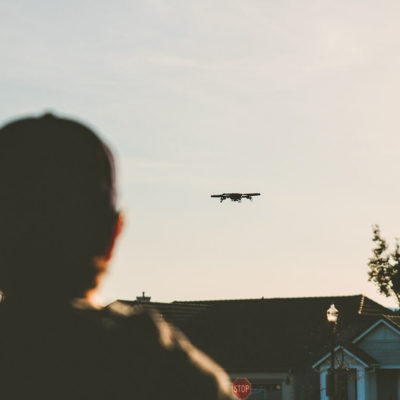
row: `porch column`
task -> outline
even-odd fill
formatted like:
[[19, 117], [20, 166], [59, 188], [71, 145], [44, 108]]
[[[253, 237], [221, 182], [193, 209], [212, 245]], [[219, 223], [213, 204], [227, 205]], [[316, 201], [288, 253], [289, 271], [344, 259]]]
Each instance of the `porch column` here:
[[320, 400], [329, 400], [329, 399], [326, 393], [326, 379], [328, 372], [329, 371], [325, 370], [320, 373]]
[[357, 400], [367, 400], [366, 381], [366, 373], [364, 368], [357, 368]]

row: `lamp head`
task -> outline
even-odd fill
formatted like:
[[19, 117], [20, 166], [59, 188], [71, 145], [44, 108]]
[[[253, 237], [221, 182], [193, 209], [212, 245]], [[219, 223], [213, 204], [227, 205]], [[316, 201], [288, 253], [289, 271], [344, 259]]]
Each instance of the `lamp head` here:
[[336, 324], [337, 322], [339, 313], [334, 304], [331, 304], [330, 308], [327, 311], [327, 318], [328, 322]]

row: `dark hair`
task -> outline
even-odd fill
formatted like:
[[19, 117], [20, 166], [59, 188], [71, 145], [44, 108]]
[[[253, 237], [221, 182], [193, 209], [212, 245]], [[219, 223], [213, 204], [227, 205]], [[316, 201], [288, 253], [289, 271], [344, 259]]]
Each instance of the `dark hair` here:
[[64, 299], [82, 296], [90, 289], [95, 287], [97, 278], [104, 266], [97, 260], [108, 252], [115, 229], [118, 215], [115, 206], [114, 162], [110, 150], [89, 128], [77, 122], [47, 114], [41, 117], [17, 120], [0, 129], [0, 289], [7, 297], [15, 295], [24, 297], [33, 295]]

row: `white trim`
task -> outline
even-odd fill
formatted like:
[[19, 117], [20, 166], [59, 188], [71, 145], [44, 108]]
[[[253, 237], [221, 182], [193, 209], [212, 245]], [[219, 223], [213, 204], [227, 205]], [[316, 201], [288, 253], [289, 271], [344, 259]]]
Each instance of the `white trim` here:
[[384, 324], [392, 330], [398, 335], [400, 336], [400, 330], [399, 330], [395, 328], [389, 323], [385, 320], [384, 319], [380, 319], [372, 325], [365, 331], [351, 342], [354, 344], [356, 343], [360, 340], [365, 336], [368, 334], [380, 324], [382, 323]]
[[[341, 345], [338, 345], [334, 350], [335, 354], [340, 349], [363, 366], [368, 368], [368, 364], [367, 364], [358, 357], [352, 353], [352, 352]], [[313, 365], [312, 364], [312, 369], [314, 369], [319, 365], [322, 363], [331, 356], [331, 352], [330, 352], [318, 361]]]
[[326, 393], [326, 387], [327, 371], [325, 371], [320, 374], [320, 399], [323, 400], [329, 400], [329, 399]]
[[[312, 369], [316, 368], [319, 364], [323, 363], [325, 360], [331, 356], [331, 352], [328, 352], [326, 355], [314, 364], [312, 365]], [[338, 345], [334, 348], [334, 352], [336, 352], [339, 348], [340, 350], [340, 345]]]

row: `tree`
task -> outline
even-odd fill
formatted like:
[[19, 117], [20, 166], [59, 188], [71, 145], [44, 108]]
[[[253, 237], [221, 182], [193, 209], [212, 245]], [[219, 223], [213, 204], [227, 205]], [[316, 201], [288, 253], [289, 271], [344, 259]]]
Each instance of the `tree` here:
[[370, 258], [368, 264], [369, 268], [368, 275], [368, 280], [373, 282], [378, 286], [379, 292], [387, 297], [391, 295], [395, 296], [398, 304], [400, 305], [400, 245], [398, 239], [395, 240], [395, 247], [393, 251], [390, 251], [387, 242], [382, 238], [379, 225], [373, 225], [373, 241], [375, 244], [373, 251], [374, 256]]

